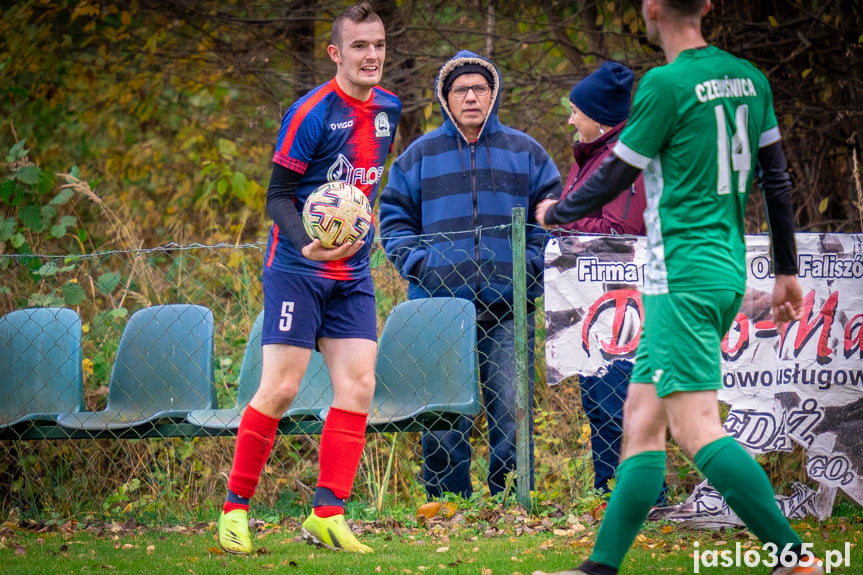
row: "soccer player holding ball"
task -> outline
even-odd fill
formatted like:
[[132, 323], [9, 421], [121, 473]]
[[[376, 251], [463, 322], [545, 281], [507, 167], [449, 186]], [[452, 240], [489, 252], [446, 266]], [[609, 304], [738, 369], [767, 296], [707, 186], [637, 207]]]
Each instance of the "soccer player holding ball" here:
[[576, 193], [559, 202], [547, 201], [537, 206], [537, 221], [546, 226], [578, 220], [619, 195], [644, 171], [648, 254], [643, 291], [645, 321], [625, 404], [623, 445], [616, 484], [589, 560], [567, 575], [615, 575], [661, 489], [664, 476], [667, 430], [760, 541], [775, 545], [782, 557], [794, 560], [775, 568], [773, 574], [822, 574], [821, 562], [811, 556], [780, 510], [764, 470], [722, 427], [717, 398], [721, 385], [720, 342], [740, 307], [745, 286], [744, 208], [757, 170], [770, 224], [775, 280], [772, 305], [773, 319], [778, 325], [801, 318], [803, 297], [798, 281], [790, 182], [768, 81], [754, 66], [705, 42], [700, 23], [711, 7], [710, 0], [643, 0], [648, 39], [663, 48], [668, 64], [646, 72], [638, 87], [629, 120], [610, 156]]
[[280, 418], [296, 395], [313, 350], [317, 345], [327, 365], [335, 394], [320, 439], [320, 472], [310, 516], [303, 522], [302, 535], [308, 541], [334, 549], [365, 553], [373, 550], [359, 542], [344, 521], [344, 506], [351, 490], [365, 442], [366, 421], [374, 391], [377, 342], [375, 297], [369, 264], [371, 242], [358, 240], [329, 248], [306, 234], [300, 213], [307, 196], [326, 182], [343, 181], [362, 189], [373, 205], [386, 157], [391, 150], [401, 109], [399, 98], [379, 87], [386, 50], [384, 24], [365, 2], [346, 9], [334, 22], [328, 55], [338, 68], [334, 78], [307, 93], [292, 105], [283, 118], [273, 158], [273, 171], [267, 195], [267, 210], [273, 221], [264, 260], [263, 287], [265, 303], [261, 384], [243, 414], [238, 431], [226, 501], [218, 525], [219, 543], [228, 553], [247, 554], [253, 552], [247, 523], [249, 504], [274, 443]]

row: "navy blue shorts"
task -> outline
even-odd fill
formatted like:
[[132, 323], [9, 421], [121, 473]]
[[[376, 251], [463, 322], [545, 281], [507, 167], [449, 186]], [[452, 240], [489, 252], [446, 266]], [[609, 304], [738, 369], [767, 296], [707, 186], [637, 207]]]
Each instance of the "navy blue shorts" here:
[[278, 271], [265, 266], [263, 272], [264, 314], [262, 344], [284, 344], [314, 349], [319, 338], [325, 337], [343, 339], [356, 338], [377, 341], [377, 322], [374, 286], [371, 276], [353, 280], [335, 280]]

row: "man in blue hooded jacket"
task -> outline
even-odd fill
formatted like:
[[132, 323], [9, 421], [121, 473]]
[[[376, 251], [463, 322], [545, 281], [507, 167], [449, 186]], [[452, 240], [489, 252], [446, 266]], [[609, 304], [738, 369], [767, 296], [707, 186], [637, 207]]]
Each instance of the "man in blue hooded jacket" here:
[[[528, 219], [527, 240], [528, 372], [531, 403], [533, 394], [534, 299], [541, 294], [543, 285], [543, 250], [547, 236], [543, 229], [535, 225], [533, 208], [542, 200], [561, 196], [560, 172], [541, 145], [524, 133], [501, 124], [497, 114], [501, 95], [501, 74], [493, 62], [470, 51], [461, 51], [442, 66], [434, 85], [444, 118], [443, 125], [413, 142], [394, 162], [380, 200], [380, 231], [386, 254], [409, 284], [407, 297], [414, 299], [436, 296], [454, 296], [473, 301], [477, 309], [480, 380], [488, 426], [490, 452], [488, 484], [492, 496], [506, 489], [506, 474], [515, 469], [516, 441], [515, 361], [513, 313], [513, 266], [511, 214], [513, 207], [525, 208]], [[446, 491], [469, 497], [473, 491], [470, 478], [471, 449], [469, 439], [472, 421], [463, 417], [456, 430], [423, 433], [424, 479], [428, 497], [439, 497]], [[533, 479], [533, 441], [531, 436], [530, 463]]]

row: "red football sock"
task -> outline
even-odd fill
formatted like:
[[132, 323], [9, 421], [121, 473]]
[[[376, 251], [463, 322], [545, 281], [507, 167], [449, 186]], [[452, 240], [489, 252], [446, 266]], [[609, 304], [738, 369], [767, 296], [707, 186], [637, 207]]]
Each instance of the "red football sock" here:
[[223, 505], [223, 512], [226, 514], [236, 509], [242, 509], [248, 511], [250, 505], [246, 504], [234, 503], [227, 501]]
[[317, 487], [329, 488], [336, 497], [343, 500], [349, 497], [364, 446], [367, 414], [349, 411], [331, 407], [322, 432], [319, 457], [320, 471]]
[[344, 515], [344, 507], [336, 506], [315, 506], [314, 509], [314, 514], [321, 518], [326, 518], [331, 517], [337, 515]]
[[238, 496], [247, 499], [253, 496], [265, 464], [271, 452], [275, 440], [279, 419], [273, 418], [261, 413], [249, 405], [244, 411], [238, 431], [233, 464], [228, 483], [228, 489]]

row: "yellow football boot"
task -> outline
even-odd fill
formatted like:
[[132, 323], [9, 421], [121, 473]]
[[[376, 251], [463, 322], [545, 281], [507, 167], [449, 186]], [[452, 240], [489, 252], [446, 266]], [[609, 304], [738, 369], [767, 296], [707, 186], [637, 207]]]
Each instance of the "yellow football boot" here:
[[326, 518], [320, 518], [313, 513], [302, 523], [302, 537], [310, 544], [314, 544], [334, 550], [341, 550], [360, 553], [373, 553], [373, 549], [360, 543], [346, 524], [344, 516], [340, 514]]
[[225, 552], [236, 554], [252, 554], [252, 546], [249, 532], [248, 511], [241, 509], [235, 509], [227, 513], [222, 512], [218, 521], [218, 540], [221, 547]]

